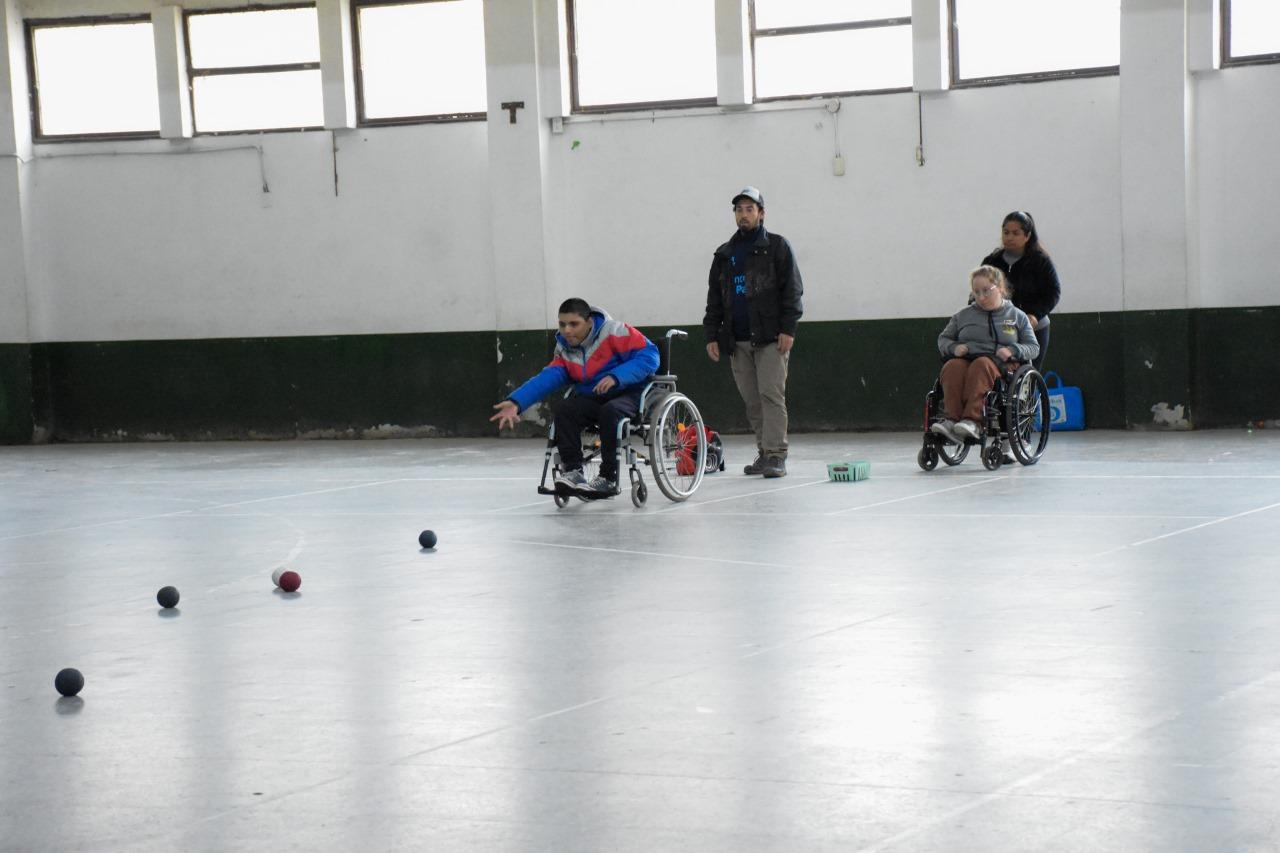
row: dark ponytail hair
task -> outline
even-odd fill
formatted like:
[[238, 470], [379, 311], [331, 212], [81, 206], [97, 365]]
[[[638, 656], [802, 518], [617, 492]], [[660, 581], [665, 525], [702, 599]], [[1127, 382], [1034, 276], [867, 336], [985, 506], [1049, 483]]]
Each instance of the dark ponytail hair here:
[[1002, 227], [1011, 222], [1016, 222], [1028, 237], [1028, 241], [1024, 249], [1024, 253], [1038, 253], [1047, 257], [1049, 254], [1046, 248], [1040, 243], [1039, 236], [1033, 217], [1027, 210], [1013, 211], [1006, 215], [1002, 221]]

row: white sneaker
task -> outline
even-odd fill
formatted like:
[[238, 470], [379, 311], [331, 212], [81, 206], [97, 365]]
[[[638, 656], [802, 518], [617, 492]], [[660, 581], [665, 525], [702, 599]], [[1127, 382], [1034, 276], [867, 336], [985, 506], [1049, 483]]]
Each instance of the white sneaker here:
[[955, 424], [953, 428], [954, 435], [962, 440], [977, 441], [980, 439], [980, 431], [978, 426], [974, 421], [967, 419], [963, 419]]
[[955, 422], [949, 419], [945, 418], [930, 425], [930, 432], [944, 438], [953, 443], [959, 444], [963, 443], [963, 439], [959, 438], [955, 432]]

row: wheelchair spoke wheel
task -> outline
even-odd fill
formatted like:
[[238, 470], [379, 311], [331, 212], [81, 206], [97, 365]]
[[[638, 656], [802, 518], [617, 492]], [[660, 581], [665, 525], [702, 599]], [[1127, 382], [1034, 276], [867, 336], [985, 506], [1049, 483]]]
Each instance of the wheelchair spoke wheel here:
[[661, 491], [672, 501], [684, 501], [695, 492], [705, 473], [707, 458], [707, 443], [702, 417], [692, 402], [682, 394], [676, 392], [665, 397], [655, 409], [655, 414], [651, 420], [648, 438], [651, 465], [655, 481]]
[[1043, 453], [1049, 438], [1051, 414], [1047, 387], [1040, 373], [1027, 365], [1020, 369], [1013, 380], [1006, 404], [1006, 419], [1008, 427], [1010, 447], [1015, 458], [1023, 465], [1034, 465]]

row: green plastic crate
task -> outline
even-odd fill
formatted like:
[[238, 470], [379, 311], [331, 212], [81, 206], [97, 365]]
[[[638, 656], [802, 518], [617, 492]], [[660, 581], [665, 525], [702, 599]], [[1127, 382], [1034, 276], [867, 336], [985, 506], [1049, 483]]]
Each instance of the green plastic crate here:
[[827, 467], [829, 479], [834, 482], [848, 482], [864, 480], [869, 477], [870, 469], [869, 461], [845, 462], [829, 463]]

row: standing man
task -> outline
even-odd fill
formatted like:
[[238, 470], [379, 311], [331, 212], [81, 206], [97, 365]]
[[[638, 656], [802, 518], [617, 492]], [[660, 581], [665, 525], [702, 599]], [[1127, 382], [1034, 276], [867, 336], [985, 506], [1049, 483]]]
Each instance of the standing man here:
[[723, 353], [730, 357], [732, 371], [757, 442], [758, 457], [744, 468], [744, 474], [774, 478], [786, 475], [788, 417], [785, 396], [789, 356], [802, 312], [802, 281], [790, 244], [784, 237], [767, 232], [764, 225], [765, 204], [760, 190], [748, 185], [731, 200], [738, 231], [715, 251], [710, 272], [704, 327], [710, 360], [719, 362]]
[[[498, 421], [499, 428], [515, 426], [520, 412], [552, 393], [572, 384], [576, 393], [562, 401], [554, 416], [555, 436], [562, 469], [555, 481], [578, 495], [609, 496], [618, 493], [618, 423], [637, 415], [643, 387], [659, 366], [659, 349], [634, 327], [612, 318], [602, 309], [593, 307], [581, 298], [569, 298], [559, 306], [555, 353], [550, 364], [493, 407], [496, 411], [489, 421]], [[582, 431], [586, 426], [597, 426], [601, 445], [600, 474], [588, 482], [583, 474]]]

